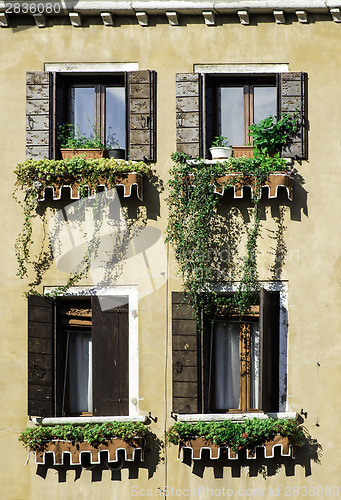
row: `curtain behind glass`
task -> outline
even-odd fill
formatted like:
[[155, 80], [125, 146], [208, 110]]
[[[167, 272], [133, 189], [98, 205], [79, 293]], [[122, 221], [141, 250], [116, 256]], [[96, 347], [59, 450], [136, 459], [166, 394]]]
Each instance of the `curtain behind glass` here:
[[236, 322], [216, 321], [213, 326], [213, 339], [211, 363], [211, 386], [212, 388], [211, 401], [213, 409], [219, 410], [236, 409], [240, 409], [240, 323]]
[[91, 332], [69, 332], [69, 351], [68, 362], [69, 384], [69, 401], [70, 413], [92, 412], [92, 347]]

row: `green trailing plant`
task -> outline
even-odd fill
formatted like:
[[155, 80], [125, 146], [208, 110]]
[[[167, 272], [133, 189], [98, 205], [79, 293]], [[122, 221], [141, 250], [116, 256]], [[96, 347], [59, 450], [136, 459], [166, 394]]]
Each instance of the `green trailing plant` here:
[[259, 199], [256, 195], [252, 197], [253, 207], [250, 211], [251, 223], [247, 232], [246, 254], [242, 266], [237, 293], [232, 297], [220, 297], [213, 291], [218, 282], [211, 256], [214, 252], [214, 240], [212, 236], [212, 229], [220, 197], [215, 194], [214, 189], [216, 180], [227, 174], [234, 173], [233, 178], [226, 181], [226, 185], [233, 185], [251, 176], [255, 190], [258, 194], [269, 173], [289, 170], [285, 161], [277, 156], [273, 158], [265, 155], [258, 155], [254, 158], [232, 158], [207, 166], [203, 160], [194, 160], [183, 153], [175, 153], [171, 156], [175, 164], [170, 172], [168, 204], [169, 212], [167, 231], [167, 240], [173, 247], [183, 282], [185, 292], [193, 304], [199, 329], [201, 322], [201, 311], [203, 307], [206, 312], [212, 312], [212, 307], [222, 303], [232, 306], [243, 314], [247, 313], [252, 305], [257, 303], [259, 287], [257, 264], [257, 244], [260, 231], [260, 216]]
[[254, 147], [258, 149], [263, 154], [272, 154], [281, 152], [282, 149], [290, 144], [294, 135], [298, 132], [299, 128], [297, 116], [293, 116], [288, 114], [284, 114], [278, 119], [271, 115], [262, 120], [256, 124], [249, 126], [249, 134], [252, 138]]
[[200, 436], [213, 444], [229, 447], [234, 451], [262, 444], [273, 439], [275, 435], [279, 435], [290, 438], [291, 444], [295, 446], [303, 446], [305, 442], [305, 435], [303, 430], [296, 420], [292, 419], [280, 419], [276, 420], [271, 418], [267, 419], [255, 418], [247, 419], [240, 423], [227, 420], [219, 422], [177, 422], [170, 428], [166, 434], [166, 442], [178, 445], [180, 441], [186, 441]]
[[[15, 252], [18, 264], [17, 275], [22, 279], [28, 276], [28, 266], [32, 265], [36, 273], [36, 279], [30, 285], [26, 294], [37, 294], [35, 287], [41, 282], [42, 272], [47, 269], [52, 260], [51, 251], [47, 252], [42, 251], [40, 256], [33, 261], [30, 256], [30, 251], [33, 243], [32, 236], [33, 227], [32, 222], [34, 218], [38, 217], [39, 196], [43, 189], [50, 186], [57, 187], [68, 185], [79, 184], [80, 197], [86, 197], [88, 193], [88, 188], [95, 189], [97, 185], [106, 182], [108, 188], [114, 187], [118, 180], [123, 176], [133, 171], [147, 176], [151, 176], [151, 169], [143, 162], [124, 161], [116, 159], [86, 159], [82, 157], [74, 157], [66, 160], [30, 159], [18, 164], [14, 172], [16, 176], [16, 188], [13, 194], [14, 199], [18, 202], [22, 209], [24, 219], [22, 228], [16, 240], [15, 247]], [[68, 288], [74, 285], [87, 274], [99, 243], [96, 239], [100, 229], [99, 225], [102, 219], [99, 213], [95, 219], [96, 227], [87, 250], [81, 262], [69, 277], [65, 285], [57, 288], [53, 294], [65, 292]], [[100, 211], [100, 207], [95, 204], [101, 203], [96, 198], [93, 203], [93, 212]], [[44, 224], [45, 216], [45, 210], [40, 217]], [[18, 194], [20, 190], [25, 192], [24, 198]]]
[[226, 147], [230, 146], [229, 142], [227, 137], [221, 136], [216, 136], [212, 142], [212, 147]]
[[29, 448], [35, 451], [43, 450], [47, 442], [54, 440], [62, 440], [76, 442], [87, 442], [91, 445], [95, 446], [112, 438], [120, 438], [125, 441], [128, 442], [137, 436], [142, 437], [146, 436], [148, 429], [143, 423], [137, 422], [106, 422], [102, 424], [95, 424], [89, 423], [84, 425], [68, 424], [52, 426], [44, 426], [40, 425], [35, 427], [28, 427], [20, 435], [18, 439], [23, 444], [25, 448]]

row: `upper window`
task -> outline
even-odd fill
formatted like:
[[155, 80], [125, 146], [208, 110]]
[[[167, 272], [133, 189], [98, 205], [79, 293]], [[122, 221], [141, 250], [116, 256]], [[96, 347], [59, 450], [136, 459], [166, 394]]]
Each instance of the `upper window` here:
[[95, 73], [76, 73], [40, 71], [27, 73], [26, 90], [27, 101], [26, 112], [27, 117], [26, 128], [26, 154], [28, 158], [59, 158], [59, 147], [57, 138], [60, 125], [71, 122], [89, 137], [94, 135], [94, 128], [108, 147], [116, 146], [126, 150], [126, 157], [132, 160], [156, 161], [155, 121], [156, 111], [156, 75], [154, 71], [142, 70], [138, 71]]
[[96, 415], [100, 416], [129, 415], [129, 329], [128, 312], [129, 300], [128, 296], [59, 297], [55, 299], [50, 297], [30, 296], [28, 300], [28, 415], [45, 417], [62, 416]]
[[253, 412], [257, 411], [272, 412], [279, 412], [280, 388], [279, 318], [280, 312], [279, 292], [272, 292], [262, 289], [260, 295], [260, 304], [250, 316], [240, 318], [236, 315], [227, 315], [218, 311], [212, 318], [204, 316], [200, 336], [196, 331], [196, 321], [193, 316], [193, 311], [183, 303], [184, 298], [182, 293], [173, 293], [173, 319], [172, 324], [173, 354], [173, 411], [177, 413], [200, 413]]
[[118, 75], [114, 78], [97, 77], [99, 78], [83, 77], [64, 78], [67, 97], [64, 112], [65, 121], [72, 123], [79, 132], [89, 138], [93, 138], [95, 133], [107, 147], [118, 147], [125, 150], [126, 138], [126, 101], [124, 75]]
[[191, 156], [209, 158], [209, 149], [215, 136], [220, 135], [228, 137], [230, 143], [234, 146], [250, 145], [251, 141], [248, 134], [250, 125], [258, 122], [269, 115], [280, 116], [285, 113], [294, 114], [298, 117], [300, 128], [289, 146], [282, 152], [282, 156], [300, 159], [307, 159], [307, 132], [308, 128], [307, 115], [307, 73], [290, 73], [273, 74], [234, 74], [182, 73], [176, 75], [176, 114], [177, 136], [177, 152], [183, 151]]
[[[210, 101], [213, 100], [213, 108], [212, 117], [214, 121], [212, 124], [213, 137], [217, 135], [222, 135], [228, 138], [230, 143], [234, 145], [246, 145], [250, 143], [249, 130], [249, 126], [260, 121], [270, 115], [277, 115], [277, 96], [276, 81], [275, 77], [243, 77], [217, 77], [207, 78], [206, 93], [207, 107], [210, 106]], [[207, 122], [210, 115], [207, 112]]]

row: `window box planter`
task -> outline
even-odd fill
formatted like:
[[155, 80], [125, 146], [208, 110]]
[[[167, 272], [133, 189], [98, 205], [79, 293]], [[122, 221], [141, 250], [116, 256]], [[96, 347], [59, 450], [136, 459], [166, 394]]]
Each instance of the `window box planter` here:
[[256, 448], [262, 448], [264, 453], [264, 458], [274, 458], [275, 454], [275, 448], [280, 448], [282, 457], [295, 457], [295, 446], [292, 445], [290, 437], [283, 437], [280, 435], [275, 435], [274, 438], [263, 443], [250, 446], [235, 451], [230, 447], [222, 445], [218, 445], [211, 442], [202, 437], [195, 437], [191, 439], [184, 440], [180, 440], [179, 444], [178, 459], [184, 461], [184, 450], [189, 449], [192, 460], [200, 460], [202, 457], [202, 451], [208, 448], [210, 459], [219, 459], [221, 454], [221, 450], [226, 450], [228, 459], [233, 460], [239, 460], [241, 450], [246, 450], [246, 459], [256, 459]]
[[233, 156], [237, 158], [244, 156], [248, 158], [253, 158], [254, 154], [253, 153], [253, 146], [233, 146]]
[[64, 465], [64, 456], [69, 455], [70, 465], [83, 465], [83, 455], [87, 456], [91, 465], [100, 464], [100, 455], [103, 454], [107, 456], [107, 462], [110, 464], [118, 464], [120, 459], [118, 452], [124, 455], [124, 461], [135, 461], [139, 456], [142, 462], [144, 460], [145, 438], [137, 436], [126, 442], [119, 438], [112, 438], [96, 445], [92, 445], [85, 441], [71, 441], [57, 440], [45, 441], [43, 444], [43, 449], [36, 450], [29, 447], [29, 453], [35, 454], [35, 463], [39, 465], [45, 465], [46, 457], [46, 453], [53, 453], [53, 465]]
[[[294, 177], [287, 172], [276, 172], [268, 174], [264, 182], [260, 188], [256, 188], [256, 179], [254, 175], [250, 174], [242, 176], [242, 172], [233, 172], [214, 178], [214, 192], [222, 196], [227, 188], [232, 188], [234, 191], [234, 199], [240, 199], [244, 197], [244, 187], [250, 187], [254, 194], [255, 198], [260, 198], [263, 189], [267, 189], [266, 190], [270, 199], [278, 197], [278, 191], [279, 187], [284, 187], [287, 192], [288, 198], [291, 202], [293, 189]], [[192, 187], [195, 187], [195, 173], [189, 175], [189, 182]]]
[[83, 157], [89, 159], [98, 158], [102, 158], [106, 157], [107, 153], [107, 151], [101, 148], [86, 148], [80, 149], [64, 148], [60, 148], [62, 159], [71, 158], [75, 156], [85, 156]]
[[292, 194], [294, 179], [291, 175], [286, 172], [276, 172], [268, 174], [260, 189], [256, 189], [256, 180], [255, 176], [251, 174], [249, 175], [243, 176], [241, 180], [236, 181], [242, 174], [237, 172], [227, 174], [215, 179], [215, 192], [223, 196], [225, 188], [229, 187], [234, 189], [234, 198], [243, 198], [244, 194], [244, 187], [250, 187], [255, 197], [260, 198], [263, 189], [266, 189], [269, 198], [278, 198], [278, 191], [279, 187], [283, 187], [287, 190], [288, 199], [292, 201]]
[[273, 458], [275, 454], [275, 448], [280, 447], [281, 455], [287, 457], [294, 457], [295, 447], [305, 445], [305, 436], [297, 421], [293, 419], [254, 418], [246, 419], [242, 422], [235, 422], [227, 420], [200, 422], [176, 422], [168, 431], [166, 435], [167, 441], [178, 446], [178, 459], [184, 459], [184, 450], [189, 449], [192, 460], [201, 460], [203, 450], [208, 448], [210, 459], [219, 459], [222, 450], [226, 451], [228, 459], [236, 460], [246, 455], [247, 460], [256, 458], [256, 448], [263, 448], [265, 458]]
[[46, 186], [40, 189], [38, 196], [39, 201], [45, 201], [46, 189], [52, 189], [53, 200], [60, 200], [62, 187], [63, 188], [69, 189], [70, 195], [70, 199], [74, 200], [80, 198], [80, 192], [85, 189], [88, 189], [88, 198], [94, 198], [96, 195], [97, 188], [103, 188], [106, 190], [112, 189], [115, 187], [123, 187], [124, 197], [132, 197], [133, 186], [136, 186], [137, 197], [142, 201], [143, 199], [143, 174], [136, 172], [128, 172], [130, 173], [125, 173], [115, 176], [115, 181], [113, 182], [101, 177], [96, 184], [96, 186], [90, 186], [86, 181], [82, 182], [82, 180], [65, 183], [64, 181]]

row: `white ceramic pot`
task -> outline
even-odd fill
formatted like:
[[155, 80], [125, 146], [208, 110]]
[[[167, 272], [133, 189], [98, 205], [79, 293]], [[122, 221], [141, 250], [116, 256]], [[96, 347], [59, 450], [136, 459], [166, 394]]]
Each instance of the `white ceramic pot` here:
[[228, 147], [211, 147], [210, 150], [212, 158], [213, 159], [223, 159], [230, 158], [232, 155], [232, 147], [226, 146]]

